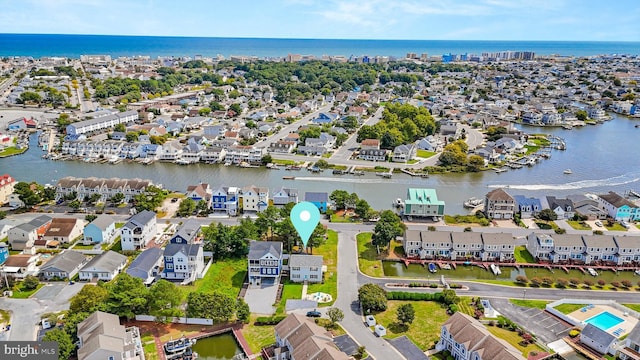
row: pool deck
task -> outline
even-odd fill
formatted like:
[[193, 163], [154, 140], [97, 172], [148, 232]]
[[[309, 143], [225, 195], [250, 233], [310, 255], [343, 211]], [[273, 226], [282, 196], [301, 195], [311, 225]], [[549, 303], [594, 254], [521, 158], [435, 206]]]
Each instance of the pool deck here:
[[[585, 305], [586, 306], [569, 314], [568, 315], [580, 322], [582, 322], [599, 314], [606, 311], [624, 320], [623, 322], [612, 327], [605, 331], [619, 338], [629, 333], [635, 326], [638, 322], [638, 319], [628, 314], [626, 315], [621, 311], [613, 307], [606, 305], [593, 305], [589, 306]], [[613, 333], [619, 329], [623, 329], [618, 333]], [[586, 311], [582, 310], [586, 309]]]

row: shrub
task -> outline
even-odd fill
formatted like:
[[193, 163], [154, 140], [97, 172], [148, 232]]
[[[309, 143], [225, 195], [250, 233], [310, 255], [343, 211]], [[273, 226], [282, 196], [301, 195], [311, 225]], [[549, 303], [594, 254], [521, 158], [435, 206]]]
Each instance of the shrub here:
[[583, 283], [589, 287], [593, 286], [594, 284], [593, 280], [587, 279], [586, 279], [582, 281], [584, 282]]
[[569, 282], [566, 279], [562, 278], [558, 278], [556, 281], [556, 283], [557, 287], [564, 288], [568, 285]]
[[450, 287], [452, 289], [461, 289], [462, 287], [462, 285], [460, 284], [450, 284], [449, 288]]
[[573, 329], [569, 332], [569, 336], [573, 338], [574, 338], [580, 334], [580, 330], [576, 329]]
[[455, 304], [450, 304], [448, 307], [448, 312], [451, 314], [453, 314], [459, 311], [458, 308], [459, 307]]
[[533, 277], [530, 281], [532, 285], [532, 286], [539, 287], [542, 282], [542, 280], [541, 279], [537, 277]]
[[542, 280], [542, 284], [546, 286], [550, 286], [554, 282], [553, 278], [549, 277], [543, 277]]
[[256, 318], [254, 325], [260, 326], [265, 325], [276, 325], [287, 317], [283, 315], [277, 315], [279, 316], [264, 317], [260, 317]]
[[628, 280], [622, 280], [621, 283], [625, 288], [629, 288], [632, 287], [632, 282]]
[[621, 282], [616, 281], [612, 281], [611, 284], [613, 287], [618, 288], [619, 288], [621, 284], [619, 283]]
[[604, 280], [600, 279], [597, 282], [599, 287], [605, 287], [603, 286], [607, 283]]
[[569, 281], [570, 282], [572, 286], [578, 286], [576, 285], [580, 284], [580, 279], [576, 278], [573, 278], [569, 279]]
[[432, 283], [428, 286], [431, 288], [436, 288], [439, 286], [435, 283]]
[[528, 283], [529, 281], [527, 277], [523, 275], [519, 275], [515, 277], [516, 282], [524, 284]]

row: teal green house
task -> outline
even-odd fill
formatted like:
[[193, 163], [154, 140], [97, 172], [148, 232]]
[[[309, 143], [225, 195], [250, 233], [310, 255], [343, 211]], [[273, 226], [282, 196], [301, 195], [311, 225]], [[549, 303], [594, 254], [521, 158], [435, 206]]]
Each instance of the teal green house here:
[[444, 216], [445, 202], [438, 199], [435, 189], [408, 188], [407, 193], [407, 198], [404, 203], [403, 215], [407, 216], [426, 217], [439, 217]]

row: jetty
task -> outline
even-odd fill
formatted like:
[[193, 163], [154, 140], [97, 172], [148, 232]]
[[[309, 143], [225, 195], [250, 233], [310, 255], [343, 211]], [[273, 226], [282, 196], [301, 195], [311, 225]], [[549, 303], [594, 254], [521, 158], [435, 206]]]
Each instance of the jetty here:
[[408, 169], [402, 168], [401, 167], [400, 171], [413, 177], [428, 177], [428, 173], [416, 173]]
[[391, 178], [393, 173], [393, 169], [392, 169], [387, 172], [377, 172], [376, 175], [379, 176], [384, 177], [382, 178], [387, 178], [387, 179]]

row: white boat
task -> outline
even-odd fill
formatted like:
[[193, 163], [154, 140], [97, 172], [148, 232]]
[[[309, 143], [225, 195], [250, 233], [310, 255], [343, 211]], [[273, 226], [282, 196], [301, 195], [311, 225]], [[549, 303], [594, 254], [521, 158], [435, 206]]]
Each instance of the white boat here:
[[565, 174], [572, 174], [572, 170], [571, 169], [567, 169], [562, 172]]
[[640, 275], [640, 269], [636, 270], [635, 269], [635, 274], [638, 275]]
[[479, 205], [483, 203], [484, 201], [483, 199], [475, 198], [476, 197], [471, 197], [463, 203], [464, 207], [469, 208], [474, 208]]
[[598, 276], [598, 272], [596, 271], [592, 268], [587, 268], [587, 272], [591, 275], [595, 277], [596, 276]]
[[184, 337], [175, 340], [171, 340], [164, 344], [165, 353], [169, 354], [182, 353], [192, 346], [196, 343], [196, 339], [191, 339]]
[[451, 265], [447, 263], [444, 264], [442, 264], [441, 267], [443, 270], [451, 270]]
[[496, 275], [496, 276], [501, 274], [501, 271], [498, 265], [494, 264], [490, 264], [491, 271]]
[[399, 208], [403, 206], [404, 204], [403, 200], [401, 198], [397, 198], [394, 202], [394, 206], [397, 208]]

